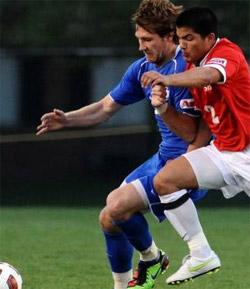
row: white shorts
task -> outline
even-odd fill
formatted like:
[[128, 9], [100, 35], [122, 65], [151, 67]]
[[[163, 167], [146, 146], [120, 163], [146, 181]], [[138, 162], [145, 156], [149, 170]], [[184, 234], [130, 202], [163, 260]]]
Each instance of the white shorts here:
[[223, 193], [225, 198], [230, 198], [243, 190], [250, 198], [250, 145], [244, 150], [239, 152], [219, 151], [213, 143], [209, 145], [190, 152], [183, 155], [188, 160], [191, 165], [197, 179], [200, 188], [213, 189], [221, 189]]

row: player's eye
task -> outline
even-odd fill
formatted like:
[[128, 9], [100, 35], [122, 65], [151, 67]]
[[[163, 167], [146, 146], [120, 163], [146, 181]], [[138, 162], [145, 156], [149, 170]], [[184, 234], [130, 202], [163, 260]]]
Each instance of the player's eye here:
[[185, 40], [190, 41], [191, 41], [195, 38], [191, 35], [187, 35], [185, 38]]

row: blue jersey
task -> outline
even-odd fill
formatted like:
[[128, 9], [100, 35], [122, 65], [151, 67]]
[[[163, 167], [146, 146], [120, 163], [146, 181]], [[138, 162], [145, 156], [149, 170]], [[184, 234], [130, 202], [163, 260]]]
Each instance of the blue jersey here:
[[[182, 55], [181, 49], [178, 46], [175, 57], [159, 67], [154, 64], [147, 61], [146, 57], [141, 58], [130, 65], [119, 83], [110, 93], [110, 94], [114, 101], [122, 105], [127, 105], [146, 99], [150, 102], [151, 96], [151, 87], [141, 88], [140, 80], [143, 73], [153, 70], [165, 75], [178, 73], [184, 71], [186, 67], [186, 63]], [[186, 152], [188, 144], [179, 137], [168, 128], [159, 115], [155, 115], [155, 117], [162, 139], [159, 150], [161, 155], [165, 160], [172, 159]], [[187, 89], [178, 87], [169, 87], [167, 90], [167, 95], [168, 101], [176, 110], [190, 115], [195, 117], [199, 116], [199, 112], [192, 107], [190, 100], [192, 97]]]
[[[158, 152], [133, 171], [125, 178], [124, 183], [133, 183], [142, 197], [146, 200], [151, 211], [157, 218], [160, 222], [166, 218], [164, 212], [164, 207], [160, 201], [159, 196], [153, 191], [153, 179], [159, 170], [164, 166], [167, 161], [175, 158], [186, 152], [188, 144], [169, 129], [160, 116], [155, 114], [155, 118], [161, 135], [162, 139]], [[151, 98], [151, 87], [142, 88], [140, 82], [141, 77], [145, 72], [153, 70], [165, 75], [183, 72], [186, 68], [186, 63], [182, 55], [180, 48], [178, 47], [174, 58], [170, 60], [160, 67], [147, 61], [146, 57], [141, 58], [130, 65], [119, 84], [110, 92], [110, 94], [114, 101], [122, 105], [128, 105], [146, 99], [150, 102]], [[178, 111], [196, 117], [200, 115], [198, 110], [194, 110], [192, 98], [188, 90], [188, 89], [177, 87], [169, 87], [167, 90], [167, 94], [168, 102]], [[197, 201], [201, 199], [206, 195], [207, 191], [203, 190], [189, 190], [190, 196], [193, 201]]]

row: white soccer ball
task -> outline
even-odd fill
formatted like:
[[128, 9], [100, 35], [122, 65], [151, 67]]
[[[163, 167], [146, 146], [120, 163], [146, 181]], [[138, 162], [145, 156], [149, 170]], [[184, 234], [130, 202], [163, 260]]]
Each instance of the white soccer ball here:
[[21, 289], [22, 287], [22, 278], [20, 274], [14, 267], [9, 264], [4, 262], [0, 262], [0, 289]]

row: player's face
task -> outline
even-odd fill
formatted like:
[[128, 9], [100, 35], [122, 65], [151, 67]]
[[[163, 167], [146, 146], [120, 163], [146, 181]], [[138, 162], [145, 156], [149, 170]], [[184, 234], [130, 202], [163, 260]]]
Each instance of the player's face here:
[[199, 63], [205, 56], [214, 44], [215, 43], [215, 39], [214, 34], [210, 34], [204, 38], [199, 34], [195, 33], [191, 28], [185, 27], [180, 27], [182, 28], [177, 28], [177, 35], [179, 39], [179, 43], [181, 48], [182, 48], [184, 57], [188, 62]]
[[161, 38], [158, 34], [154, 33], [152, 33], [146, 30], [138, 25], [136, 25], [136, 29], [135, 36], [138, 40], [139, 44], [139, 50], [143, 52], [145, 55], [148, 61], [156, 64], [159, 65], [163, 64], [167, 59], [167, 51], [166, 38]]

